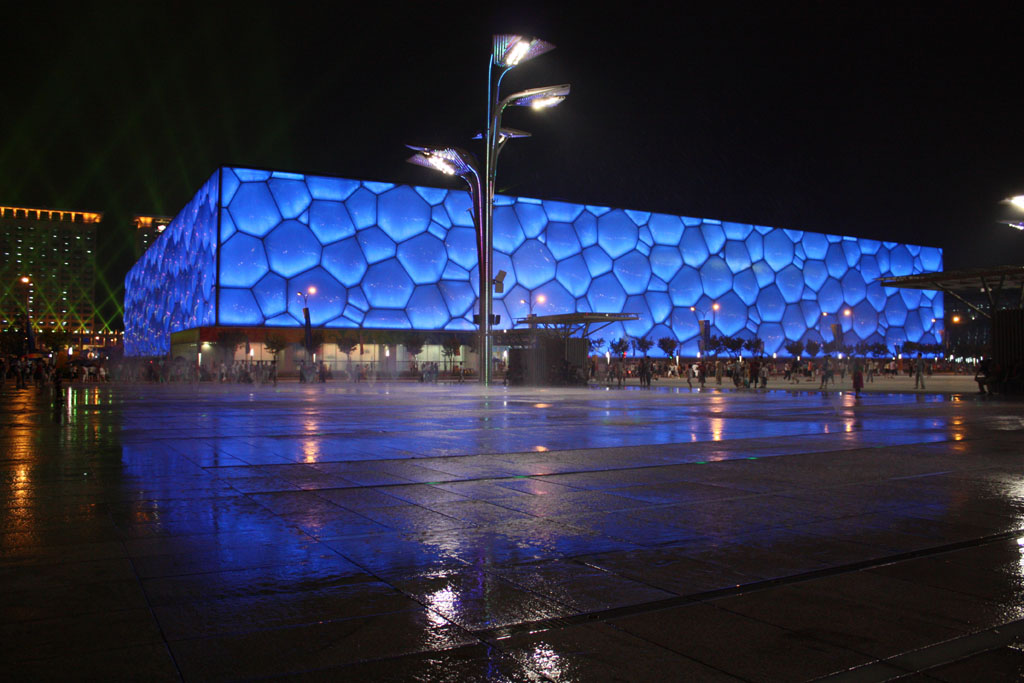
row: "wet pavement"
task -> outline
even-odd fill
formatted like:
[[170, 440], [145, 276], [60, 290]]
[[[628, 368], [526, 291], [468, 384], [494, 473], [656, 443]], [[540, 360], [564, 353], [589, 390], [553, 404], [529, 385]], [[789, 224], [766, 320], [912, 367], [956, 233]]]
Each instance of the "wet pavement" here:
[[846, 393], [497, 388], [486, 394], [474, 386], [282, 384], [278, 387], [104, 386], [69, 388], [63, 405], [33, 391], [0, 389], [0, 655], [7, 679], [180, 680], [195, 681], [252, 679], [473, 681], [710, 680], [1017, 680], [1024, 671], [1024, 404], [970, 394]]

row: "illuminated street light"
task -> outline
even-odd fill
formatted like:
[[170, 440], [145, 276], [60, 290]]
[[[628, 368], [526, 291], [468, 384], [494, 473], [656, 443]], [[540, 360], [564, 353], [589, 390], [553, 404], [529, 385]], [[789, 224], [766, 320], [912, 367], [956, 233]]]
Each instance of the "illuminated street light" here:
[[554, 45], [543, 40], [511, 34], [493, 35], [492, 52], [489, 58], [487, 120], [482, 136], [485, 150], [484, 163], [482, 169], [469, 154], [455, 148], [410, 148], [418, 153], [408, 160], [418, 165], [428, 166], [448, 175], [459, 175], [469, 184], [474, 201], [478, 248], [479, 290], [480, 380], [484, 386], [490, 386], [492, 349], [491, 328], [495, 280], [493, 272], [493, 204], [497, 157], [508, 140], [530, 136], [525, 132], [501, 127], [502, 113], [507, 106], [529, 106], [535, 109], [544, 109], [561, 103], [569, 94], [570, 86], [566, 84], [520, 91], [504, 99], [500, 97], [501, 81], [511, 69], [553, 49]]
[[[490, 307], [484, 305], [485, 292], [490, 296], [493, 286], [491, 252], [488, 241], [485, 237], [483, 203], [484, 197], [481, 175], [477, 159], [473, 154], [458, 147], [427, 147], [407, 145], [415, 154], [406, 160], [412, 164], [434, 169], [446, 174], [460, 177], [468, 186], [473, 208], [472, 212], [477, 241], [479, 285], [481, 305], [478, 331], [479, 337], [478, 347], [481, 351], [479, 355], [479, 372], [482, 382], [490, 380], [490, 353], [483, 350], [489, 349]], [[485, 308], [488, 318], [484, 320]]]
[[546, 296], [543, 294], [539, 294], [535, 300], [531, 292], [529, 300], [521, 299], [520, 303], [525, 305], [528, 304], [529, 308], [529, 318], [534, 316], [533, 310], [534, 306], [534, 301], [539, 304], [542, 304], [546, 302]]
[[[511, 129], [502, 129], [501, 122], [503, 111], [507, 106], [530, 106], [538, 110], [556, 105], [568, 97], [570, 85], [550, 86], [521, 91], [501, 100], [500, 94], [502, 78], [513, 68], [553, 49], [554, 45], [542, 40], [507, 34], [493, 36], [488, 79], [488, 95], [487, 118], [484, 134], [483, 215], [482, 234], [486, 255], [481, 253], [479, 261], [482, 282], [493, 282], [493, 207], [497, 160], [504, 143], [516, 137], [525, 137], [518, 131], [508, 134]], [[490, 384], [491, 337], [490, 333], [493, 292], [489, 286], [480, 290], [480, 324], [485, 328], [481, 335], [484, 342], [480, 350], [487, 361], [486, 372], [481, 374], [481, 381], [485, 386]]]
[[1006, 211], [1002, 212], [1004, 215], [1000, 217], [1000, 221], [1014, 228], [1024, 231], [1024, 216], [1021, 215], [1024, 210], [1024, 195], [1017, 195], [1006, 199], [1001, 202], [1006, 208]]

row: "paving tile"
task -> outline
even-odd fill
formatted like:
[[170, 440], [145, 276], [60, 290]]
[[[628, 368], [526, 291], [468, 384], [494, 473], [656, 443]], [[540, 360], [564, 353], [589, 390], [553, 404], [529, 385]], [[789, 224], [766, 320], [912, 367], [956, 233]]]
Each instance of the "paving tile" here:
[[828, 644], [811, 633], [792, 631], [708, 605], [697, 604], [612, 620], [610, 624], [626, 632], [730, 675], [753, 681], [807, 680], [837, 672], [870, 661], [871, 657]]

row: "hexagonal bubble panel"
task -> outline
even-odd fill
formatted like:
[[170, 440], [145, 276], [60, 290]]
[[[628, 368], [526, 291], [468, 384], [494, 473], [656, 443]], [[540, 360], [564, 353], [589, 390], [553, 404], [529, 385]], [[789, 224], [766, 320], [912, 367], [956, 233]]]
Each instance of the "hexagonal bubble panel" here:
[[[444, 244], [437, 238], [429, 234], [421, 234], [404, 242], [398, 246], [397, 257], [416, 284], [428, 284], [438, 282], [441, 278], [447, 262], [447, 254]], [[413, 321], [415, 327], [415, 319], [411, 317]]]
[[265, 183], [243, 183], [236, 192], [228, 208], [237, 229], [257, 237], [262, 237], [281, 222], [282, 218], [268, 187]]
[[220, 264], [220, 282], [223, 287], [249, 287], [255, 284], [268, 272], [269, 268], [263, 246], [263, 242], [258, 238], [242, 233], [237, 233], [221, 245]]
[[776, 285], [770, 285], [759, 291], [756, 303], [758, 310], [763, 321], [777, 322], [781, 321], [786, 308], [786, 301]]
[[355, 234], [356, 229], [343, 203], [339, 202], [320, 200], [313, 200], [310, 205], [309, 216], [309, 226], [322, 244], [328, 244]]
[[347, 287], [358, 285], [367, 269], [367, 262], [356, 238], [349, 238], [327, 246], [323, 248], [322, 261], [323, 267], [335, 277], [339, 282]]
[[[303, 310], [304, 302], [308, 301], [311, 325], [319, 326], [341, 315], [347, 301], [347, 290], [323, 268], [318, 267], [289, 280], [288, 285], [288, 312], [299, 320], [303, 320]], [[304, 299], [299, 293], [308, 293], [314, 286], [316, 291]]]
[[776, 278], [776, 284], [783, 297], [787, 303], [794, 303], [799, 301], [802, 297], [804, 289], [804, 283], [803, 276], [799, 269], [794, 266], [790, 265], [779, 272]]
[[412, 327], [416, 329], [443, 329], [450, 319], [450, 315], [443, 296], [436, 285], [423, 285], [416, 288], [407, 305], [406, 310]]
[[540, 315], [551, 315], [575, 312], [575, 297], [564, 287], [556, 281], [547, 283], [533, 291], [534, 302], [534, 312]]
[[581, 245], [584, 248], [590, 247], [596, 245], [598, 241], [598, 232], [597, 217], [588, 211], [581, 214], [573, 223], [575, 229]]
[[219, 293], [219, 324], [224, 325], [257, 325], [263, 322], [264, 316], [250, 289], [237, 289], [221, 287]]
[[673, 304], [677, 306], [693, 306], [699, 301], [704, 292], [700, 273], [695, 269], [685, 265], [670, 281], [668, 291]]
[[463, 227], [474, 227], [473, 210], [472, 200], [468, 192], [460, 191], [450, 191], [444, 202], [444, 206], [452, 225]]
[[397, 251], [397, 247], [393, 240], [384, 233], [380, 228], [373, 227], [368, 229], [359, 231], [356, 238], [361, 247], [367, 261], [372, 264], [393, 257]]
[[749, 306], [754, 304], [760, 291], [755, 275], [752, 270], [744, 270], [736, 275], [733, 280], [733, 290], [745, 304]]
[[709, 258], [705, 264], [700, 268], [701, 278], [703, 289], [705, 294], [710, 297], [715, 298], [720, 296], [731, 289], [732, 285], [732, 272], [724, 260], [716, 256]]
[[639, 319], [632, 321], [624, 321], [622, 324], [626, 334], [631, 337], [638, 338], [643, 337], [648, 334], [654, 324], [646, 299], [642, 296], [629, 296], [623, 307], [622, 313], [632, 313], [637, 315]]
[[471, 269], [478, 264], [475, 229], [469, 228], [463, 228], [458, 227], [449, 229], [445, 241], [448, 258], [455, 263], [466, 269]]
[[681, 245], [682, 256], [686, 264], [695, 268], [703, 265], [709, 256], [709, 252], [701, 231], [697, 228], [687, 227], [683, 234]]
[[496, 207], [493, 214], [493, 245], [495, 249], [511, 254], [522, 245], [526, 238], [525, 234], [520, 224], [519, 218], [514, 210], [510, 207]]
[[681, 254], [678, 247], [670, 246], [659, 246], [652, 247], [649, 259], [652, 273], [663, 280], [667, 281], [672, 279], [682, 265], [683, 261]]
[[395, 259], [390, 259], [370, 266], [363, 280], [362, 288], [371, 306], [382, 308], [403, 308], [407, 303], [413, 292], [414, 284], [399, 262]]
[[373, 193], [364, 187], [359, 187], [345, 202], [346, 207], [357, 229], [369, 228], [368, 227], [377, 225], [377, 196]]
[[306, 184], [313, 199], [337, 201], [346, 201], [359, 187], [358, 181], [339, 178], [316, 176], [306, 176]]
[[616, 313], [621, 312], [627, 297], [626, 293], [613, 274], [609, 273], [594, 279], [588, 291], [587, 298], [594, 312], [605, 312]]
[[764, 259], [774, 271], [778, 272], [793, 262], [794, 254], [794, 245], [784, 230], [776, 230], [764, 236]]
[[683, 234], [684, 226], [681, 217], [657, 213], [653, 213], [649, 219], [648, 224], [654, 243], [660, 245], [678, 246]]
[[469, 282], [458, 282], [442, 281], [439, 285], [439, 289], [444, 299], [451, 317], [459, 317], [467, 314], [473, 309], [476, 303], [477, 296], [472, 286]]
[[807, 330], [803, 312], [798, 304], [788, 304], [780, 322], [788, 340], [800, 340]]
[[636, 247], [638, 239], [638, 229], [635, 223], [621, 210], [614, 210], [598, 218], [598, 241], [603, 250], [613, 259], [623, 255]]
[[644, 295], [651, 313], [652, 319], [655, 323], [663, 323], [670, 315], [673, 308], [671, 299], [667, 293], [661, 292], [653, 292], [649, 291]]
[[288, 299], [287, 280], [273, 273], [269, 273], [252, 287], [252, 291], [263, 314], [266, 318], [271, 318], [287, 311]]
[[729, 240], [725, 246], [725, 259], [730, 269], [734, 274], [750, 267], [752, 263], [751, 259], [744, 242]]
[[822, 309], [829, 313], [835, 313], [843, 306], [843, 293], [842, 288], [839, 282], [833, 278], [829, 278], [818, 293], [817, 299]]
[[686, 340], [699, 335], [699, 321], [698, 314], [695, 312], [683, 307], [677, 307], [672, 310], [670, 321], [671, 327], [674, 332], [677, 339], [682, 340]]
[[768, 355], [782, 352], [785, 343], [787, 343], [785, 332], [781, 324], [774, 322], [765, 322], [759, 326], [757, 335], [762, 341], [764, 345], [764, 353]]
[[584, 206], [576, 204], [558, 201], [547, 200], [543, 202], [543, 206], [549, 220], [557, 222], [571, 223], [584, 211]]
[[554, 278], [556, 273], [556, 267], [555, 260], [546, 246], [537, 240], [529, 240], [513, 253], [512, 258], [518, 281], [526, 287], [532, 289]]
[[288, 219], [296, 218], [309, 207], [311, 200], [311, 195], [304, 180], [294, 179], [287, 179], [276, 177], [268, 181], [269, 188], [283, 218]]
[[584, 248], [583, 256], [592, 277], [596, 277], [612, 270], [613, 262], [611, 258], [598, 246]]
[[574, 256], [558, 263], [556, 271], [556, 279], [575, 297], [584, 296], [592, 281], [587, 265], [582, 256]]
[[514, 211], [522, 228], [523, 232], [527, 238], [535, 238], [542, 233], [546, 226], [548, 219], [543, 207], [539, 204], [529, 203], [521, 199], [517, 201], [514, 207]]
[[377, 224], [396, 242], [400, 242], [426, 231], [431, 219], [431, 207], [412, 187], [403, 185], [387, 191], [379, 196], [377, 209], [378, 213]]
[[890, 269], [893, 276], [903, 276], [913, 274], [913, 258], [905, 245], [897, 245], [890, 250]]
[[747, 305], [732, 291], [718, 298], [719, 309], [714, 318], [714, 324], [724, 335], [731, 336], [735, 335], [745, 327], [748, 317]]
[[561, 260], [577, 254], [581, 252], [581, 246], [574, 228], [571, 224], [551, 222], [548, 226], [546, 232], [546, 244], [556, 260]]
[[412, 326], [405, 311], [400, 310], [375, 309], [368, 312], [363, 321], [362, 326], [366, 328], [389, 329], [411, 329]]
[[651, 276], [650, 260], [642, 254], [634, 251], [616, 259], [612, 270], [619, 280], [627, 294], [634, 295], [643, 294], [647, 289]]
[[267, 256], [272, 270], [287, 278], [293, 276], [318, 264], [321, 256], [321, 245], [309, 228], [294, 220], [284, 222], [270, 233], [264, 240]]

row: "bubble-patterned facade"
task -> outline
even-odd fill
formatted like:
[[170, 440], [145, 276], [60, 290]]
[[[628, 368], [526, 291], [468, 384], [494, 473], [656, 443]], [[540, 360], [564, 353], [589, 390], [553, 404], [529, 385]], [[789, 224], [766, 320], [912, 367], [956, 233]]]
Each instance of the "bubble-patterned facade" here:
[[[494, 313], [501, 315], [500, 329], [533, 311], [539, 315], [576, 312], [636, 313], [639, 320], [615, 325], [600, 332], [606, 340], [624, 336], [679, 339], [684, 354], [697, 354], [698, 318], [712, 319], [714, 334], [760, 337], [767, 353], [782, 352], [787, 340], [833, 340], [828, 323], [839, 322], [845, 344], [881, 342], [892, 348], [905, 342], [939, 343], [944, 306], [940, 292], [884, 288], [876, 278], [942, 270], [942, 250], [936, 248], [565, 202], [497, 196], [494, 211], [494, 270], [506, 270], [505, 292], [494, 296]], [[126, 280], [126, 352], [135, 356], [167, 353], [171, 332], [203, 326], [302, 326], [300, 290], [318, 288], [309, 303], [313, 326], [383, 329], [472, 330], [478, 295], [477, 259], [470, 197], [462, 191], [237, 168], [220, 168], [130, 272]]]

